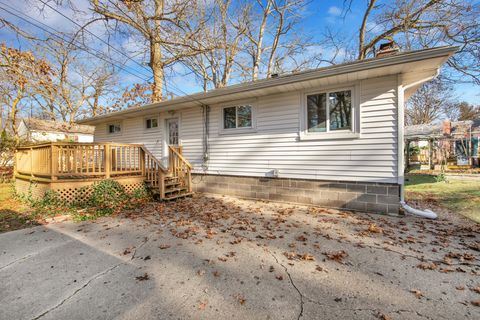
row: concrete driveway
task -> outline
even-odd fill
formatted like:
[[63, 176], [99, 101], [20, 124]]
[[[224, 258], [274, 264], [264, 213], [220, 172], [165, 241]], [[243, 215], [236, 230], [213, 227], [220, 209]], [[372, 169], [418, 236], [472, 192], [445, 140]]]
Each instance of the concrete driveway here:
[[169, 204], [149, 204], [142, 209], [92, 222], [76, 223], [68, 221], [0, 234], [0, 319], [319, 319], [480, 319], [480, 275], [480, 238], [478, 226], [445, 218], [438, 221], [429, 221], [412, 218], [348, 213], [285, 204], [257, 202], [225, 197], [197, 197]]

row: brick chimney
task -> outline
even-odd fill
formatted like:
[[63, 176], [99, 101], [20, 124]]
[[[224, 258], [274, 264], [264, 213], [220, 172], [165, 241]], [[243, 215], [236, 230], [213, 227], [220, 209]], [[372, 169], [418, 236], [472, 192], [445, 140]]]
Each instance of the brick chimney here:
[[444, 120], [442, 124], [442, 129], [443, 135], [447, 136], [451, 135], [451, 121], [447, 119], [448, 120]]
[[399, 51], [399, 47], [392, 41], [389, 42], [381, 44], [375, 56], [378, 57], [383, 57], [397, 54]]

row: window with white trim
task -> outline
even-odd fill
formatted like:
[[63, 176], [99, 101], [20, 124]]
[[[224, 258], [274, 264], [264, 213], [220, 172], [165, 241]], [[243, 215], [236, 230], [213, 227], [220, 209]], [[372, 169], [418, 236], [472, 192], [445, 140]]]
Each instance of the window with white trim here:
[[156, 118], [149, 118], [145, 119], [145, 128], [148, 129], [153, 129], [158, 128], [158, 119]]
[[335, 91], [330, 91], [313, 94], [306, 95], [307, 129], [308, 133], [318, 133], [336, 131], [353, 131], [353, 119], [352, 90], [339, 90]]
[[121, 125], [118, 123], [114, 123], [116, 124], [109, 124], [108, 127], [108, 133], [111, 134], [116, 134], [121, 132]]
[[223, 129], [227, 130], [232, 129], [249, 128], [253, 128], [253, 105], [237, 105], [235, 106], [227, 107], [223, 108]]

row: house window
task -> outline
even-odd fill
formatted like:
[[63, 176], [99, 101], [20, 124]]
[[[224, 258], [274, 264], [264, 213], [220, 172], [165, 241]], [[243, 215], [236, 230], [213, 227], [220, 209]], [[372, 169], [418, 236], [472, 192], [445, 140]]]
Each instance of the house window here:
[[237, 106], [227, 107], [223, 109], [223, 121], [224, 129], [247, 128], [252, 128], [252, 105], [239, 105]]
[[108, 133], [112, 134], [119, 133], [121, 132], [121, 128], [120, 124], [112, 124], [108, 125]]
[[344, 130], [352, 131], [353, 127], [352, 126], [352, 90], [345, 90], [341, 91], [334, 91], [315, 94], [307, 95], [307, 126], [308, 132], [314, 133]]
[[158, 128], [158, 119], [156, 118], [149, 118], [145, 120], [145, 124], [147, 130], [148, 129]]

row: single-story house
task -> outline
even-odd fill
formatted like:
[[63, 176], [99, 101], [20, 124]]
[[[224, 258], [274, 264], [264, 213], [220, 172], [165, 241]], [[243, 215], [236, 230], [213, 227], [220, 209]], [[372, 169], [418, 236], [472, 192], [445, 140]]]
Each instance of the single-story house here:
[[20, 121], [18, 128], [19, 137], [26, 141], [34, 143], [45, 142], [51, 142], [64, 141], [88, 143], [94, 141], [94, 133], [95, 127], [87, 125], [72, 124], [63, 122], [59, 122], [34, 118], [25, 118]]
[[94, 142], [140, 143], [144, 145], [157, 158], [167, 161], [169, 145], [181, 145], [184, 157], [193, 165], [193, 191], [225, 194], [251, 198], [302, 203], [355, 210], [385, 213], [398, 213], [403, 194], [404, 174], [404, 102], [425, 82], [437, 76], [441, 65], [456, 52], [457, 47], [440, 47], [367, 59], [235, 85], [85, 119], [79, 123], [95, 126]]

